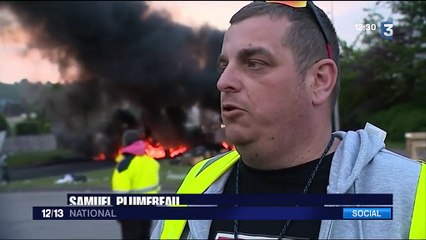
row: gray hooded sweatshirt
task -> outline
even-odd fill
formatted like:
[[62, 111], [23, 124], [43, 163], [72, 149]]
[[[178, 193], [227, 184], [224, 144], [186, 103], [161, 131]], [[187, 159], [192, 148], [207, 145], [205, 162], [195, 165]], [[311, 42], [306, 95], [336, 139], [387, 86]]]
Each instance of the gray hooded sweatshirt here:
[[[342, 140], [335, 153], [332, 162], [327, 190], [328, 194], [379, 193], [393, 194], [393, 220], [322, 220], [318, 239], [358, 239], [362, 238], [391, 239], [408, 239], [415, 194], [420, 172], [420, 163], [416, 161], [402, 156], [385, 149], [384, 139], [386, 134], [383, 130], [367, 123], [366, 128], [361, 130], [347, 132], [339, 131], [332, 134]], [[187, 236], [181, 236], [190, 239], [208, 239], [211, 220], [188, 220], [189, 232]], [[206, 190], [204, 194], [215, 193], [221, 193], [232, 169], [231, 167]], [[159, 220], [156, 225], [150, 238], [159, 239], [163, 226], [163, 221]]]

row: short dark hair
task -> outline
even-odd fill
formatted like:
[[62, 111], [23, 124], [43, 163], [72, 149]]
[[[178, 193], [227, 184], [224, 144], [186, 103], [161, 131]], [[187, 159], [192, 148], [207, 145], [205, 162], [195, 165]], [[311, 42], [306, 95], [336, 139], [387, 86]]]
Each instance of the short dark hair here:
[[[295, 58], [296, 63], [298, 66], [298, 74], [303, 77], [311, 66], [320, 59], [328, 58], [326, 47], [326, 43], [321, 31], [313, 15], [307, 7], [301, 8], [295, 8], [280, 4], [268, 3], [260, 1], [255, 1], [245, 6], [232, 16], [230, 21], [231, 25], [252, 17], [267, 15], [273, 18], [280, 18], [285, 17], [291, 23], [286, 36], [282, 42], [289, 46]], [[340, 71], [339, 68], [339, 47], [337, 35], [334, 27], [332, 23], [325, 13], [320, 8], [316, 7], [320, 19], [323, 24], [325, 33], [328, 37], [331, 45], [332, 54], [331, 58], [336, 63], [338, 70], [338, 74], [337, 81], [332, 93], [332, 107], [336, 103], [340, 87], [339, 78]]]
[[135, 142], [139, 140], [141, 140], [141, 134], [138, 130], [132, 129], [128, 130], [126, 130], [123, 134], [122, 140], [123, 146], [127, 146], [130, 145]]

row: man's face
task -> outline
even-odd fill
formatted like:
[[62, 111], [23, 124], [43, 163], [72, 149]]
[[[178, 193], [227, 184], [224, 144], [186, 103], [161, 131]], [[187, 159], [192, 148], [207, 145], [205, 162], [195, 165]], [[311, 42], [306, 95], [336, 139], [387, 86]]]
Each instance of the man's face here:
[[288, 138], [297, 133], [297, 129], [303, 126], [303, 122], [310, 104], [308, 88], [303, 80], [297, 74], [297, 68], [290, 49], [282, 42], [290, 23], [285, 18], [277, 19], [272, 19], [268, 16], [260, 16], [247, 19], [232, 25], [225, 34], [219, 64], [223, 70], [216, 87], [221, 91], [221, 102], [222, 118], [225, 125], [226, 138], [233, 144], [242, 146], [258, 141], [265, 143], [272, 141], [279, 141], [284, 136]]

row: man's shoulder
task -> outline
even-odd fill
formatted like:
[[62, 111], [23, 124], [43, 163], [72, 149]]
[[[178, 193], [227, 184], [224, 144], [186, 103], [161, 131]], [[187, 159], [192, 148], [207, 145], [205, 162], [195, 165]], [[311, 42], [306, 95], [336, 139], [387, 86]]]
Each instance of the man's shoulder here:
[[393, 161], [392, 162], [392, 163], [397, 164], [413, 164], [417, 165], [421, 163], [420, 160], [416, 160], [408, 157], [396, 152], [386, 148], [380, 150], [376, 156], [376, 157], [381, 158], [385, 158]]
[[157, 160], [150, 156], [146, 154], [142, 154], [144, 155], [134, 155], [134, 158], [137, 159], [149, 160], [153, 161], [157, 161]]
[[224, 153], [222, 153], [209, 158], [204, 159], [198, 162], [192, 166], [191, 167], [187, 175], [193, 175], [194, 177], [197, 175], [214, 162], [222, 158], [225, 154], [230, 153], [228, 152]]
[[420, 168], [421, 164], [421, 162], [417, 160], [412, 159], [395, 152], [385, 148], [378, 152], [374, 158], [373, 164], [374, 164], [383, 168], [390, 170], [392, 169], [399, 172], [399, 173], [404, 172], [418, 172]]
[[419, 179], [421, 167], [421, 163], [397, 153], [394, 152], [387, 149], [383, 149], [378, 152], [368, 164], [364, 166], [357, 177], [356, 192], [373, 193], [390, 193], [394, 194], [395, 200], [405, 198], [408, 196], [413, 197], [416, 191], [417, 185]]
[[238, 155], [235, 150], [233, 151], [228, 151], [200, 161], [192, 166], [186, 176], [186, 178], [194, 178], [198, 176], [198, 175], [216, 162], [222, 160], [229, 160], [229, 159], [224, 157], [230, 156], [228, 157], [235, 157], [235, 155]]
[[208, 167], [212, 165], [214, 163], [218, 161], [223, 160], [227, 161], [239, 156], [238, 152], [235, 150], [231, 150], [214, 156], [201, 161], [195, 165], [194, 165], [193, 169], [198, 169], [198, 173], [202, 172], [204, 170]]
[[120, 173], [128, 169], [131, 163], [134, 158], [134, 156], [132, 155], [123, 155], [123, 158], [118, 162], [117, 167], [117, 171]]
[[146, 164], [148, 163], [154, 165], [159, 165], [159, 161], [146, 154], [143, 155], [134, 155], [133, 157], [133, 161], [134, 161], [136, 165]]

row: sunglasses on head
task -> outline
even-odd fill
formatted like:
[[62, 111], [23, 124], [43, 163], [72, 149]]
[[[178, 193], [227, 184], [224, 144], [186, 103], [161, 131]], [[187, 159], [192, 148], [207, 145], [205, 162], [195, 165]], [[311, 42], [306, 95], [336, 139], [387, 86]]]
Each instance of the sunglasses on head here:
[[303, 8], [307, 7], [313, 15], [315, 20], [321, 31], [323, 36], [326, 43], [326, 47], [328, 58], [332, 58], [331, 44], [330, 43], [329, 39], [326, 34], [324, 29], [325, 29], [318, 12], [317, 8], [312, 1], [265, 1], [263, 2], [271, 3], [280, 4], [295, 8]]

